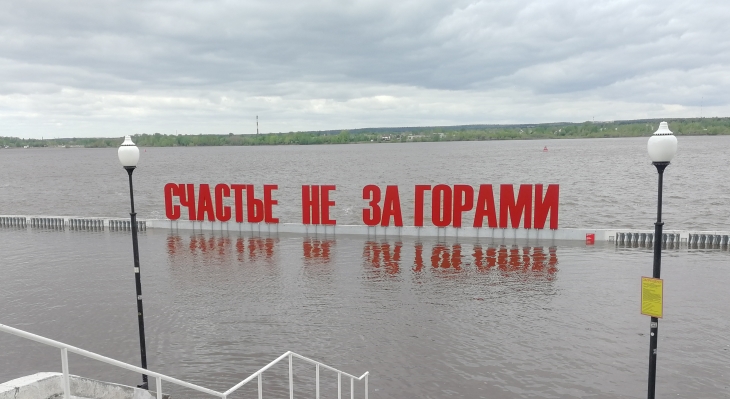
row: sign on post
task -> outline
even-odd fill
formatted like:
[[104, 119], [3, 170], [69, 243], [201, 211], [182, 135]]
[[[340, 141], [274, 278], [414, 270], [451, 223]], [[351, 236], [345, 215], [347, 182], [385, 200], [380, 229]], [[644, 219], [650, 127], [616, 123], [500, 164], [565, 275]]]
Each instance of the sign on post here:
[[641, 314], [659, 318], [663, 318], [663, 280], [661, 279], [646, 277], [642, 277], [641, 288]]

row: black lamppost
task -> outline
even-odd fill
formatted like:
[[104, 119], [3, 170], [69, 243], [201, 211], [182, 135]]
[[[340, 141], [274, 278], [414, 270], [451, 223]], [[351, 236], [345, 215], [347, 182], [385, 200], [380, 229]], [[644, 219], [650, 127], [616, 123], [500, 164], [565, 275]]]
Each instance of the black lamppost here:
[[[139, 329], [141, 362], [142, 368], [147, 369], [146, 349], [144, 328], [143, 309], [140, 270], [136, 215], [134, 205], [132, 175], [140, 156], [138, 147], [134, 144], [129, 136], [125, 136], [125, 140], [118, 149], [118, 155], [120, 162], [129, 175], [129, 182], [131, 209], [130, 215], [131, 219], [131, 224], [134, 262], [134, 269], [137, 299], [138, 323]], [[143, 373], [143, 383], [137, 387], [148, 389], [148, 376]]]
[[[663, 240], [662, 233], [663, 229], [662, 214], [662, 202], [663, 174], [665, 169], [677, 152], [677, 139], [669, 129], [667, 122], [661, 122], [659, 128], [649, 140], [647, 145], [649, 156], [658, 173], [658, 187], [657, 220], [655, 224], [654, 243], [653, 278], [659, 279], [661, 270], [661, 252]], [[648, 388], [648, 399], [655, 399], [655, 393], [656, 368], [658, 333], [658, 318], [651, 316], [650, 329], [650, 350], [649, 365]]]

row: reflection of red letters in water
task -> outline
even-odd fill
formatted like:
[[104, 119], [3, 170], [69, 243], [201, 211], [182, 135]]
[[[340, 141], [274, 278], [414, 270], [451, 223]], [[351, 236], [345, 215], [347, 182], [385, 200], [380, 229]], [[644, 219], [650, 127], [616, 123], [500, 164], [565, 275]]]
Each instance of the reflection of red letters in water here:
[[398, 274], [400, 270], [400, 264], [402, 247], [402, 243], [398, 242], [391, 248], [390, 243], [379, 243], [370, 241], [365, 243], [363, 256], [368, 264], [374, 268], [377, 269], [383, 268], [387, 274], [392, 275]]
[[167, 249], [168, 255], [172, 257], [175, 256], [182, 246], [182, 240], [180, 236], [168, 236], [167, 239]]
[[178, 256], [183, 248], [187, 247], [188, 253], [194, 257], [201, 257], [208, 261], [213, 261], [214, 264], [225, 264], [231, 261], [232, 252], [235, 251], [239, 262], [250, 261], [257, 261], [262, 259], [269, 260], [274, 256], [275, 250], [276, 239], [272, 238], [252, 237], [247, 238], [243, 237], [237, 237], [234, 245], [232, 238], [226, 237], [208, 237], [201, 235], [190, 236], [187, 246], [181, 236], [168, 236], [167, 241], [167, 252], [171, 259]]
[[536, 272], [543, 272], [546, 266], [545, 262], [546, 258], [542, 247], [536, 247], [533, 249], [532, 266], [532, 270]]
[[550, 247], [549, 250], [548, 271], [549, 274], [554, 274], [557, 270], [558, 259], [557, 258], [556, 247]]
[[521, 269], [522, 261], [519, 248], [515, 246], [512, 246], [509, 251], [510, 255], [509, 256], [509, 266], [508, 271], [515, 271]]
[[423, 244], [421, 243], [416, 243], [415, 246], [415, 253], [414, 266], [413, 270], [414, 272], [418, 272], [422, 271], [424, 266], [423, 255]]
[[[541, 247], [519, 247], [515, 245], [510, 247], [503, 245], [497, 247], [485, 246], [478, 244], [473, 245], [471, 249], [463, 244], [456, 243], [451, 245], [438, 243], [431, 246], [430, 259], [430, 264], [433, 270], [450, 269], [456, 271], [461, 271], [473, 264], [478, 273], [488, 273], [496, 270], [505, 276], [518, 275], [528, 279], [535, 279], [551, 281], [558, 270], [557, 247], [550, 247], [549, 254]], [[424, 272], [424, 243], [414, 243], [414, 249], [415, 253], [412, 271], [416, 273]], [[367, 248], [364, 256], [370, 261], [382, 264], [378, 259], [382, 259], [382, 243], [372, 249]]]
[[252, 237], [245, 238], [243, 237], [238, 237], [235, 245], [238, 261], [243, 262], [247, 260], [253, 262], [263, 259], [269, 260], [273, 257], [276, 240], [272, 238]]
[[487, 247], [486, 251], [479, 245], [475, 245], [473, 255], [474, 259], [474, 263], [476, 267], [478, 272], [487, 272], [495, 267], [497, 263], [497, 249], [492, 247]]
[[444, 244], [436, 244], [432, 249], [431, 262], [432, 268], [440, 268], [447, 269], [452, 268], [458, 271], [462, 269], [462, 263], [461, 244], [455, 244], [450, 247]]
[[460, 244], [455, 244], [452, 246], [451, 259], [451, 267], [457, 270], [461, 270], [462, 263], [461, 246]]
[[522, 260], [523, 264], [522, 266], [523, 270], [528, 271], [529, 271], [532, 265], [531, 262], [530, 247], [523, 247], [523, 251]]
[[230, 254], [231, 240], [227, 237], [216, 237], [192, 236], [188, 246], [189, 252], [193, 257], [201, 256], [208, 259], [213, 259], [219, 263], [226, 263]]
[[473, 253], [472, 255], [474, 259], [474, 264], [478, 271], [483, 271], [486, 269], [485, 264], [485, 259], [483, 250], [481, 246], [482, 245], [474, 245], [473, 249]]
[[273, 257], [274, 251], [274, 239], [270, 238], [252, 237], [248, 237], [248, 254], [249, 260], [254, 261], [262, 258], [269, 259]]
[[496, 261], [498, 269], [504, 272], [508, 271], [507, 270], [507, 263], [508, 255], [507, 248], [504, 246], [500, 246], [497, 251], [497, 254]]
[[306, 262], [310, 262], [329, 263], [331, 259], [331, 248], [334, 243], [334, 240], [320, 240], [308, 238], [305, 238], [303, 242], [303, 256]]

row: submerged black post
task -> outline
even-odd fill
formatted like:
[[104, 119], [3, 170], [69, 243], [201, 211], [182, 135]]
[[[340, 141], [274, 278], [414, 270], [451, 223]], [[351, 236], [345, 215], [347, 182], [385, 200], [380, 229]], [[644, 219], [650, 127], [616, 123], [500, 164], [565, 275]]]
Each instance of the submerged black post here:
[[[654, 255], [653, 262], [653, 278], [660, 278], [661, 270], [661, 253], [663, 241], [662, 203], [663, 177], [664, 170], [669, 164], [669, 162], [652, 162], [658, 172], [658, 191], [657, 214], [657, 220], [655, 224]], [[651, 316], [650, 329], [650, 345], [649, 366], [648, 389], [648, 399], [655, 399], [656, 366], [658, 335], [658, 318]]]
[[[130, 199], [131, 205], [131, 213], [130, 211], [133, 248], [135, 281], [136, 285], [138, 320], [140, 343], [141, 364], [143, 369], [147, 369], [146, 348], [144, 327], [143, 310], [139, 256], [137, 232], [137, 227], [136, 214], [134, 208], [132, 174], [135, 166], [125, 166], [129, 176]], [[143, 383], [137, 387], [148, 390], [148, 376], [143, 373]]]

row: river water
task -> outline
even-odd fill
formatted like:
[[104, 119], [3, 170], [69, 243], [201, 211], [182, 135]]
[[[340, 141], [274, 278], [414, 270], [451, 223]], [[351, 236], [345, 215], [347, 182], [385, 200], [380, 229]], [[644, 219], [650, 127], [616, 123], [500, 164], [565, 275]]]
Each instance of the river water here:
[[[651, 249], [572, 243], [388, 239], [202, 234], [153, 230], [140, 234], [140, 246], [149, 368], [218, 390], [225, 390], [289, 349], [357, 375], [370, 370], [370, 395], [374, 398], [583, 398], [640, 398], [646, 395], [649, 319], [639, 314], [639, 277], [651, 275]], [[366, 184], [397, 184], [408, 191], [414, 184], [557, 183], [561, 185], [560, 227], [631, 228], [651, 229], [655, 215], [656, 172], [647, 160], [644, 139], [429, 143], [292, 147], [178, 148], [144, 148], [135, 179], [135, 201], [141, 218], [164, 218], [162, 187], [166, 182], [279, 184], [277, 216], [284, 222], [299, 222], [300, 184], [337, 184], [335, 217], [340, 224], [360, 224], [361, 188]], [[139, 362], [131, 241], [128, 233], [1, 228], [0, 233], [0, 322], [135, 364]], [[683, 247], [664, 251], [662, 276], [665, 280], [665, 318], [660, 321], [657, 391], [658, 397], [730, 398], [730, 308], [728, 304], [730, 253], [727, 249], [690, 249]], [[0, 151], [0, 214], [123, 216], [128, 212], [127, 179], [112, 149], [32, 149]], [[665, 174], [665, 220], [667, 229], [730, 230], [730, 186], [724, 172], [730, 165], [725, 153], [730, 137], [680, 137], [680, 152]], [[60, 371], [59, 351], [0, 334], [0, 382], [39, 371]], [[71, 373], [134, 385], [140, 377], [71, 355]], [[265, 374], [266, 397], [286, 397], [286, 364]], [[297, 396], [313, 393], [314, 369], [295, 363]], [[334, 376], [323, 373], [324, 397], [336, 397]], [[167, 385], [165, 390], [183, 397], [199, 395]], [[249, 388], [237, 397], [255, 397]]]
[[[560, 184], [560, 227], [652, 229], [656, 214], [656, 172], [646, 153], [646, 138], [610, 139], [376, 144], [314, 146], [156, 148], [142, 149], [140, 162], [134, 176], [136, 206], [140, 218], [165, 218], [163, 187], [167, 182], [200, 184], [235, 183], [256, 185], [275, 184], [279, 186], [275, 215], [283, 222], [301, 222], [301, 184], [335, 184], [337, 188], [332, 216], [340, 224], [361, 224], [362, 189], [366, 184], [400, 185], [405, 225], [412, 225], [413, 185], [418, 184]], [[119, 165], [115, 149], [27, 149], [23, 150], [0, 150], [0, 214], [106, 216], [128, 217], [128, 184], [125, 172]], [[725, 152], [730, 146], [730, 136], [706, 136], [702, 137], [680, 137], [680, 152], [665, 173], [664, 217], [667, 229], [730, 230], [730, 181], [727, 177], [730, 161]]]

